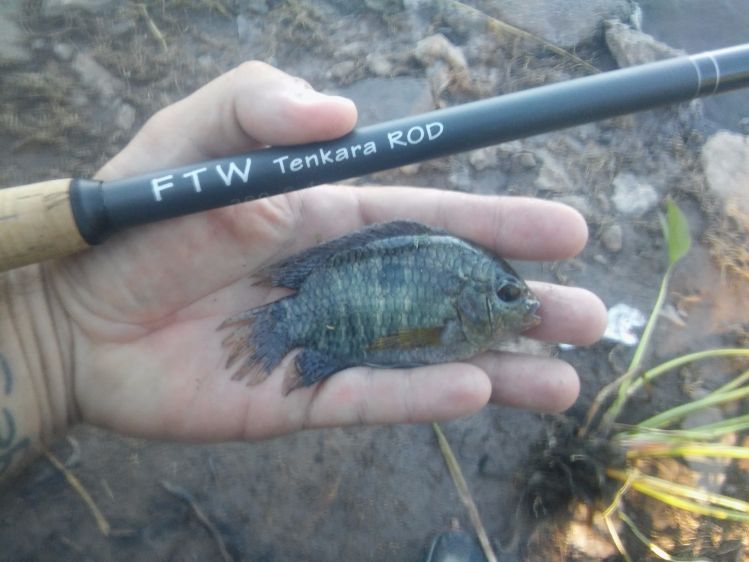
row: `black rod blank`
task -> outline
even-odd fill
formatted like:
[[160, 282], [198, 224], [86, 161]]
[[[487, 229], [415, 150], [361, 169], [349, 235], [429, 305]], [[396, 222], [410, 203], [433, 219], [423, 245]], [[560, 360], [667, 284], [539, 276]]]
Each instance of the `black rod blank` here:
[[129, 227], [350, 178], [425, 160], [629, 113], [749, 86], [749, 43], [729, 48], [632, 67], [545, 86], [356, 129], [348, 135], [331, 141], [286, 147], [274, 147], [240, 155], [115, 181], [75, 180], [70, 188], [74, 216], [82, 236], [90, 244], [98, 243], [114, 232]]

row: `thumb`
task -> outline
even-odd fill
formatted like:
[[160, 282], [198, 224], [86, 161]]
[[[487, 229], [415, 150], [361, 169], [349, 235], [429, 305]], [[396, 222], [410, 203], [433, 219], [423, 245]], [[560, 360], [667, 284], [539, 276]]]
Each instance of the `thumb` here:
[[328, 96], [315, 91], [308, 83], [261, 62], [251, 60], [217, 78], [182, 100], [163, 109], [150, 118], [127, 146], [99, 171], [97, 179], [110, 180], [168, 167], [172, 167], [248, 151], [267, 145], [295, 144], [336, 138], [349, 132], [356, 124], [357, 114], [353, 101], [337, 96]]

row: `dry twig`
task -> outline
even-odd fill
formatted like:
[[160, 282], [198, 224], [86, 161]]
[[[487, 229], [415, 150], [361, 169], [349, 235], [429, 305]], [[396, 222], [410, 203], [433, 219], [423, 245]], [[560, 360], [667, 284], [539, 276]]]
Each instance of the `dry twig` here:
[[440, 448], [453, 481], [461, 500], [468, 512], [472, 524], [475, 530], [485, 556], [488, 562], [497, 562], [497, 558], [493, 551], [486, 532], [480, 517], [477, 507], [474, 502], [460, 468], [459, 464], [452, 451], [450, 445], [440, 427], [436, 422], [431, 425], [437, 437]]
[[227, 550], [221, 534], [205, 513], [200, 507], [190, 493], [186, 490], [163, 479], [160, 483], [165, 490], [187, 503], [193, 511], [196, 517], [207, 529], [218, 546], [222, 558], [224, 562], [233, 562], [233, 558]]
[[70, 485], [79, 495], [91, 512], [95, 519], [100, 532], [105, 536], [110, 536], [111, 527], [109, 523], [101, 512], [91, 496], [82, 484], [77, 478], [53, 453], [44, 448], [43, 453], [53, 466], [63, 474]]

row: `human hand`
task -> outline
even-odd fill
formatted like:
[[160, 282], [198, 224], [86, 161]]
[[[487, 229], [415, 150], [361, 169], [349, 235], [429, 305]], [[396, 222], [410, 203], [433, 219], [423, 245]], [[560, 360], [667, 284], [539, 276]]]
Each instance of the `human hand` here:
[[[475, 196], [445, 191], [412, 188], [324, 186], [144, 226], [117, 235], [98, 248], [42, 266], [46, 297], [64, 320], [56, 323], [73, 350], [66, 379], [72, 387], [65, 390], [67, 416], [125, 433], [153, 437], [208, 440], [261, 438], [305, 428], [360, 423], [395, 423], [454, 418], [475, 412], [489, 401], [544, 411], [565, 410], [577, 396], [579, 384], [574, 368], [557, 359], [491, 352], [467, 362], [406, 369], [379, 370], [362, 367], [347, 369], [315, 387], [299, 389], [284, 397], [281, 387], [284, 374], [278, 372], [256, 387], [231, 380], [217, 327], [226, 317], [278, 298], [285, 290], [252, 285], [251, 275], [267, 264], [370, 223], [406, 218], [434, 225], [481, 244], [508, 259], [557, 260], [575, 255], [585, 244], [588, 231], [580, 214], [566, 206], [535, 199]], [[125, 149], [102, 169], [97, 178], [107, 180], [247, 151], [266, 145], [292, 144], [340, 137], [354, 126], [357, 111], [349, 100], [318, 94], [301, 81], [261, 63], [248, 62], [153, 117]], [[585, 290], [535, 283], [531, 284], [541, 303], [542, 324], [527, 333], [534, 338], [585, 345], [601, 336], [605, 323], [605, 310], [598, 298]], [[287, 357], [277, 371], [294, 368]]]

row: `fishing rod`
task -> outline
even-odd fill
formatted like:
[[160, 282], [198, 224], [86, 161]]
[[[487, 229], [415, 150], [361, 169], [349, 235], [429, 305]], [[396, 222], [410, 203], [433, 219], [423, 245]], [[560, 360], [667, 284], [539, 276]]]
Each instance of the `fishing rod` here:
[[331, 141], [262, 149], [253, 152], [119, 180], [58, 179], [0, 190], [0, 271], [68, 255], [102, 242], [114, 233], [130, 227], [346, 179], [430, 159], [607, 118], [749, 86], [749, 43], [732, 47], [636, 66], [540, 87], [364, 127]]

